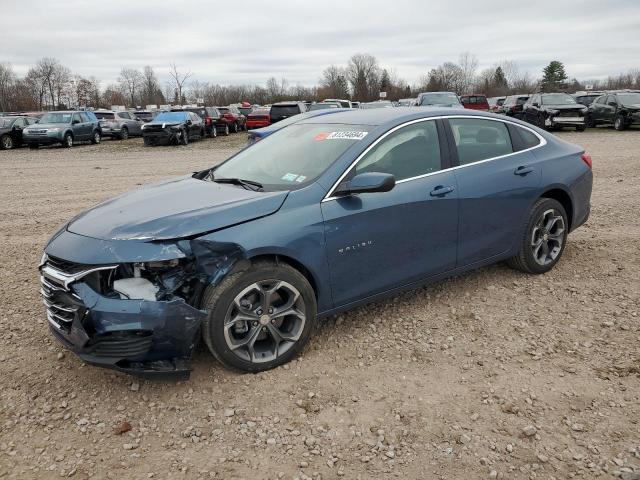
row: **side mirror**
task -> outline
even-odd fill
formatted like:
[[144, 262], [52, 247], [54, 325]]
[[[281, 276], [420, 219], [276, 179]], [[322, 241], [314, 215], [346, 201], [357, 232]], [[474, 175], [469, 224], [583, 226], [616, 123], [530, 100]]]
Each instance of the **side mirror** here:
[[531, 105], [535, 107], [539, 107], [540, 106], [538, 102], [533, 102]]
[[386, 192], [392, 190], [395, 185], [395, 179], [392, 174], [375, 172], [368, 173], [362, 173], [354, 176], [351, 180], [341, 183], [334, 192], [334, 195], [348, 195], [360, 193], [381, 192]]

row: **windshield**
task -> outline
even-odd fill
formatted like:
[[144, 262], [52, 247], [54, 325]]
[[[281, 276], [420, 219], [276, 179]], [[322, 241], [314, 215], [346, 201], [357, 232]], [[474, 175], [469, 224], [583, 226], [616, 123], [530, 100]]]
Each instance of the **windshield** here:
[[301, 187], [315, 180], [351, 146], [365, 138], [371, 126], [337, 124], [295, 124], [279, 131], [243, 150], [214, 170], [215, 179], [228, 178], [237, 178], [261, 183], [266, 190], [289, 190]]
[[188, 109], [187, 111], [197, 114], [199, 116], [204, 119], [207, 116], [206, 111], [205, 109]]
[[239, 110], [242, 114], [246, 116], [247, 115], [253, 111], [253, 108], [249, 107], [240, 107]]
[[271, 106], [271, 116], [289, 116], [298, 114], [300, 111], [298, 105], [284, 106]]
[[0, 128], [5, 127], [3, 128], [9, 127], [12, 125], [16, 118], [0, 117]]
[[155, 119], [156, 122], [180, 122], [185, 120], [188, 118], [187, 113], [183, 112], [165, 112], [158, 115]]
[[420, 104], [421, 106], [438, 105], [461, 105], [456, 95], [449, 93], [434, 93], [423, 96]]
[[625, 93], [623, 94], [618, 94], [617, 96], [621, 104], [626, 105], [640, 105], [640, 93]]
[[332, 108], [338, 108], [338, 105], [334, 104], [326, 103], [318, 103], [314, 104], [309, 107], [309, 111], [320, 110]]
[[44, 124], [49, 124], [62, 123], [66, 124], [71, 122], [72, 112], [56, 112], [52, 113], [47, 113], [41, 118], [39, 123]]
[[543, 105], [556, 105], [577, 104], [574, 98], [567, 94], [561, 93], [555, 93], [553, 94], [543, 94], [541, 97], [541, 101]]
[[95, 112], [96, 117], [99, 119], [113, 119], [115, 118], [115, 114], [114, 113], [104, 112]]

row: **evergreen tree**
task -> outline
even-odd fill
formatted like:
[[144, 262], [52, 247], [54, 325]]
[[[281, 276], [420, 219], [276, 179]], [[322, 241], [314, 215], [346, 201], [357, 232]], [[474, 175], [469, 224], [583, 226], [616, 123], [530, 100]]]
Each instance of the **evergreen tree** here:
[[504, 88], [508, 88], [508, 83], [506, 79], [505, 75], [501, 66], [498, 66], [495, 71], [494, 76], [494, 83], [495, 87], [500, 89]]
[[554, 91], [563, 88], [568, 77], [565, 71], [563, 63], [555, 60], [550, 62], [548, 66], [543, 69], [542, 87], [546, 91]]

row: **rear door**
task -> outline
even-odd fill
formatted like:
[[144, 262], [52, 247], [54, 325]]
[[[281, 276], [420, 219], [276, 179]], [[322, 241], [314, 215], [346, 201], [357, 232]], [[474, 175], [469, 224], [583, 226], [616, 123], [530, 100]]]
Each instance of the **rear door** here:
[[345, 305], [372, 295], [433, 275], [453, 269], [456, 259], [458, 220], [457, 192], [454, 173], [447, 166], [448, 157], [441, 153], [440, 138], [444, 139], [444, 130], [433, 120], [426, 120], [400, 127], [390, 133], [366, 152], [345, 178], [364, 172], [392, 173], [396, 179], [396, 186], [389, 192], [368, 193], [325, 199], [321, 205], [325, 223], [325, 234], [333, 297], [336, 306]]
[[83, 117], [80, 113], [77, 112], [72, 115], [72, 129], [75, 140], [86, 140], [89, 136], [87, 123]]
[[608, 95], [605, 103], [602, 107], [602, 113], [601, 118], [603, 122], [608, 123], [613, 123], [617, 108], [617, 103], [616, 99], [614, 95]]
[[[511, 248], [518, 235], [524, 218], [541, 182], [541, 169], [533, 153], [523, 146], [520, 138], [513, 138], [507, 124], [501, 120], [476, 117], [451, 117], [447, 122], [450, 142], [455, 155], [454, 161], [458, 166], [454, 168], [458, 189], [460, 223], [459, 227], [458, 266], [467, 266], [503, 254]], [[527, 129], [527, 134], [539, 139]]]
[[17, 118], [14, 122], [12, 126], [12, 130], [10, 135], [12, 139], [15, 146], [20, 146], [22, 143], [22, 136], [23, 130], [26, 125], [25, 119], [21, 118]]

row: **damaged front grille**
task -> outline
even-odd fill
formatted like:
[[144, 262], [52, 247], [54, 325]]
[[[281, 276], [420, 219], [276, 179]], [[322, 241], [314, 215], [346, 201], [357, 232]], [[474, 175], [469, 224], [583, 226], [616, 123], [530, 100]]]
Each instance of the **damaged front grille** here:
[[40, 269], [41, 294], [49, 323], [57, 329], [69, 331], [74, 320], [86, 311], [80, 298], [70, 288], [71, 284], [93, 273], [105, 270], [112, 270], [118, 267], [114, 265], [104, 266], [97, 266], [83, 265], [52, 257], [48, 257]]

